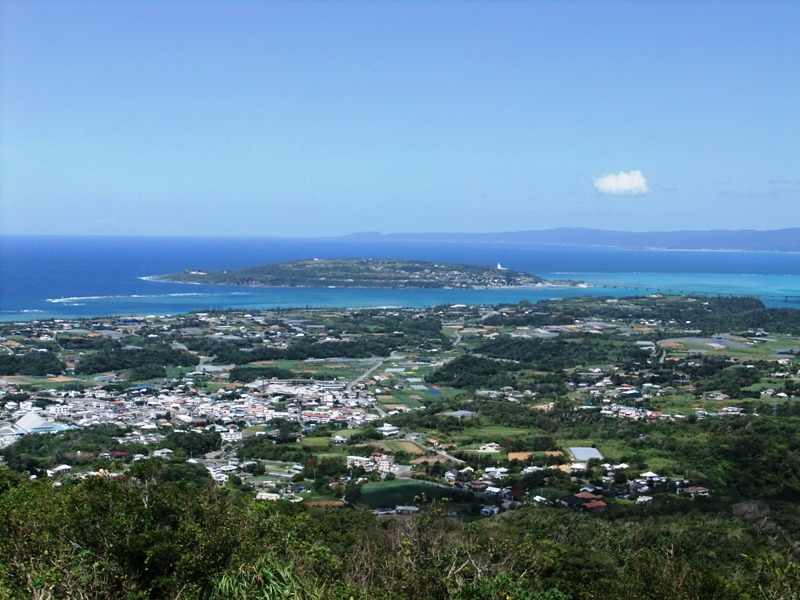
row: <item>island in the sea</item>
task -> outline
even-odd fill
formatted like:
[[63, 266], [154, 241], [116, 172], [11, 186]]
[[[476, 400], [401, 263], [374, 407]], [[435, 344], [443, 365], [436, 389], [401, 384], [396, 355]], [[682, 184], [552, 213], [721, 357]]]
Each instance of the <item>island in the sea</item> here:
[[199, 270], [188, 270], [182, 273], [153, 276], [153, 280], [183, 283], [227, 285], [282, 287], [342, 287], [385, 288], [496, 288], [564, 284], [568, 282], [554, 282], [526, 273], [505, 268], [499, 265], [492, 267], [419, 261], [380, 259], [314, 259], [269, 264], [236, 270], [207, 271]]

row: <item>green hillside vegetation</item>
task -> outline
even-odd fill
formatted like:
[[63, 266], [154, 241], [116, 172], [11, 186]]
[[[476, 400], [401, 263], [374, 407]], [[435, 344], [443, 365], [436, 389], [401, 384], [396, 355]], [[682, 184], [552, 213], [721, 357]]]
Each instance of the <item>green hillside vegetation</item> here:
[[53, 373], [60, 373], [65, 369], [66, 365], [55, 353], [33, 351], [21, 356], [10, 355], [6, 354], [0, 354], [0, 375], [12, 375], [17, 374], [21, 375], [42, 376]]
[[88, 374], [127, 369], [139, 369], [149, 366], [159, 369], [169, 366], [192, 366], [197, 365], [199, 361], [197, 357], [183, 350], [173, 348], [162, 342], [143, 342], [143, 345], [124, 345], [118, 342], [107, 341], [92, 353], [88, 354], [80, 359], [75, 368], [75, 374]]
[[490, 600], [500, 598], [557, 600], [610, 597], [693, 599], [798, 598], [800, 570], [784, 551], [796, 530], [797, 511], [776, 511], [758, 503], [745, 503], [726, 510], [710, 503], [677, 504], [644, 513], [629, 510], [601, 519], [572, 512], [529, 508], [469, 525], [447, 514], [447, 505], [429, 504], [417, 516], [380, 518], [359, 507], [340, 510], [309, 508], [283, 503], [257, 503], [208, 483], [171, 481], [159, 460], [138, 463], [126, 480], [93, 479], [60, 487], [29, 481], [0, 465], [0, 592], [4, 598], [299, 598], [330, 599], [409, 598]]

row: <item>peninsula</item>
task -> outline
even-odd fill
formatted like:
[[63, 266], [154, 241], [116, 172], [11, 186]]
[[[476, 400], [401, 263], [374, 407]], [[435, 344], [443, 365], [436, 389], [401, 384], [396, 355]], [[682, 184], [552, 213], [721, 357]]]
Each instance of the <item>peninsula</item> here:
[[547, 283], [544, 279], [522, 272], [506, 269], [499, 265], [492, 267], [434, 262], [379, 259], [314, 259], [269, 264], [236, 270], [209, 271], [189, 270], [182, 273], [154, 276], [153, 280], [186, 283], [228, 285], [283, 287], [348, 287], [381, 288], [490, 288], [542, 285]]

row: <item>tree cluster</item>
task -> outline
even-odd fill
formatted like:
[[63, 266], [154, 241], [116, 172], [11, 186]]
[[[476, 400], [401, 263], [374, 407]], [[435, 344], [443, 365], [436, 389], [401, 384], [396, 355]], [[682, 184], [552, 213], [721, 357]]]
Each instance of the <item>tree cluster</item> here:
[[185, 367], [198, 365], [199, 360], [196, 356], [184, 350], [178, 349], [161, 342], [147, 345], [143, 347], [126, 347], [117, 342], [108, 341], [94, 353], [86, 355], [76, 364], [75, 373], [82, 374], [90, 374], [128, 369], [141, 369], [147, 366], [150, 368], [154, 367], [181, 366]]
[[6, 598], [293, 598], [327, 600], [405, 599], [492, 600], [503, 597], [530, 600], [580, 600], [599, 597], [666, 599], [798, 598], [800, 570], [793, 554], [784, 551], [792, 535], [786, 521], [758, 504], [744, 505], [733, 514], [719, 515], [701, 508], [688, 515], [651, 511], [645, 521], [632, 512], [602, 519], [565, 510], [526, 509], [470, 525], [450, 517], [446, 506], [427, 504], [416, 517], [377, 518], [361, 507], [335, 511], [287, 504], [254, 502], [245, 494], [233, 494], [209, 482], [172, 481], [160, 461], [144, 461], [125, 479], [94, 479], [59, 487], [29, 481], [0, 466], [0, 593]]
[[64, 361], [60, 359], [56, 353], [48, 351], [44, 352], [34, 350], [20, 355], [0, 354], [0, 375], [12, 375], [45, 376], [50, 374], [57, 375], [61, 374], [66, 368]]

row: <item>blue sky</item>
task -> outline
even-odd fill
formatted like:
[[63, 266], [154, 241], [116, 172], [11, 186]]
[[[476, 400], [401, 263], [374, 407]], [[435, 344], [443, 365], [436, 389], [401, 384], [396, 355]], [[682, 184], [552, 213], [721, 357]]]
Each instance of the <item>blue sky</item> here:
[[1, 1], [0, 13], [0, 233], [317, 236], [357, 232], [510, 231], [572, 226], [625, 230], [800, 227], [800, 2], [349, 2]]

